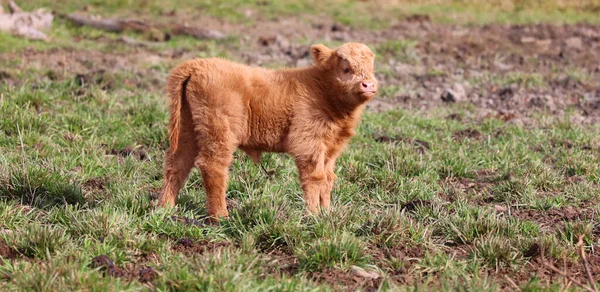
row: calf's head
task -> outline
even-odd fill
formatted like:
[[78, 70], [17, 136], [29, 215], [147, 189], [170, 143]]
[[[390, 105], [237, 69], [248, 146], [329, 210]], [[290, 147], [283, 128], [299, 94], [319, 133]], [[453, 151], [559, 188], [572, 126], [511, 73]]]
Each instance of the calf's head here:
[[347, 102], [354, 102], [363, 103], [369, 100], [376, 94], [378, 85], [374, 75], [374, 63], [375, 55], [366, 45], [359, 43], [346, 43], [333, 50], [321, 44], [316, 44], [311, 47], [311, 53], [314, 59], [315, 65], [321, 68], [325, 74], [323, 78], [339, 96], [343, 96], [348, 99]]

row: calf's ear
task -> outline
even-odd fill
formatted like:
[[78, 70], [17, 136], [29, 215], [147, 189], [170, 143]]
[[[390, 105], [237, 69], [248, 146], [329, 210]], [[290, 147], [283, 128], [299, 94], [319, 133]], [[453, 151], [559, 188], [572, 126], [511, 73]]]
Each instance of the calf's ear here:
[[327, 61], [333, 52], [333, 50], [322, 44], [316, 44], [311, 46], [311, 54], [316, 64], [323, 65], [325, 65]]

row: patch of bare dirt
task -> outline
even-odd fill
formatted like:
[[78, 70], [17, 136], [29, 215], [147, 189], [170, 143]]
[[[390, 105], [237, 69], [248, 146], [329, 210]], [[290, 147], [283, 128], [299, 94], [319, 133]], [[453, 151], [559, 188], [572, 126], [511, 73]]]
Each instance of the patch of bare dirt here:
[[[471, 193], [484, 194], [488, 193], [494, 185], [498, 182], [502, 180], [508, 179], [508, 177], [497, 174], [494, 170], [486, 169], [482, 169], [474, 172], [474, 178], [458, 177], [448, 177], [441, 183], [444, 185], [452, 189], [456, 192]], [[445, 199], [449, 199], [452, 201], [452, 194], [439, 194]]]
[[577, 207], [569, 206], [558, 208], [553, 208], [547, 211], [528, 209], [510, 208], [499, 209], [498, 211], [508, 216], [516, 217], [520, 220], [534, 221], [544, 230], [551, 231], [555, 231], [563, 226], [565, 222], [581, 221], [588, 222], [595, 220], [598, 214], [598, 211], [593, 204], [586, 204]]
[[[370, 245], [369, 248], [374, 259], [380, 267], [387, 269], [390, 279], [400, 284], [406, 284], [411, 285], [418, 281], [411, 273], [412, 267], [421, 259], [425, 256], [425, 250], [419, 246], [409, 246], [405, 244], [400, 244], [393, 247], [383, 247], [374, 245]], [[400, 268], [396, 269], [389, 266], [389, 260], [393, 258], [404, 263]]]
[[93, 258], [90, 264], [90, 268], [97, 269], [104, 274], [102, 275], [117, 278], [124, 278], [130, 280], [137, 280], [142, 283], [146, 283], [150, 284], [154, 282], [155, 279], [159, 277], [160, 273], [154, 268], [143, 265], [138, 265], [139, 263], [131, 265], [126, 268], [116, 266], [113, 261], [106, 255], [100, 255]]
[[0, 241], [0, 263], [1, 263], [6, 260], [14, 260], [21, 257], [21, 254], [16, 250], [7, 245], [6, 246], [6, 242]]
[[89, 191], [104, 191], [108, 182], [109, 178], [107, 176], [103, 177], [97, 177], [91, 178], [85, 181], [82, 185], [83, 189]]
[[232, 243], [224, 241], [205, 241], [207, 240], [200, 241], [196, 241], [191, 239], [185, 238], [181, 238], [174, 244], [173, 249], [178, 252], [184, 253], [188, 255], [197, 254], [201, 254], [219, 252], [220, 250], [225, 249], [232, 246]]

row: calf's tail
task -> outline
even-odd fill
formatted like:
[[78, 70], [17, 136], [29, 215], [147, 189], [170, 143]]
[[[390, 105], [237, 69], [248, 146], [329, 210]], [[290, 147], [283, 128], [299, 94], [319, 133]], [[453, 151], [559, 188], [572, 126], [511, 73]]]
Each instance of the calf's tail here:
[[169, 138], [171, 150], [174, 152], [177, 150], [179, 138], [181, 122], [181, 108], [185, 98], [186, 98], [186, 87], [193, 73], [192, 63], [187, 62], [180, 65], [172, 70], [167, 81], [167, 90], [169, 102], [170, 119], [169, 126]]

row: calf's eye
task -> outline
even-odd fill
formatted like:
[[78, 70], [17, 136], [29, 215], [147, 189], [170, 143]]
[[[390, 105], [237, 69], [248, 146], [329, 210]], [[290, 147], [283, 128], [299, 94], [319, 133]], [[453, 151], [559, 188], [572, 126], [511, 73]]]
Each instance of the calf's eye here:
[[350, 73], [350, 69], [349, 68], [345, 68], [344, 71], [345, 75], [346, 74]]

